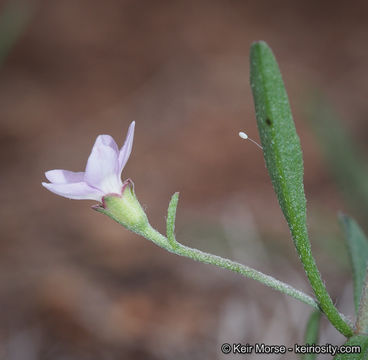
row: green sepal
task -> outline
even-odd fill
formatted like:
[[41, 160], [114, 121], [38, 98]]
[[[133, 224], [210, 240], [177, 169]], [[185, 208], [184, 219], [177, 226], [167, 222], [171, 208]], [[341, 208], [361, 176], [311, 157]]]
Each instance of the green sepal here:
[[113, 194], [104, 196], [103, 199], [102, 205], [93, 206], [93, 209], [108, 216], [131, 231], [141, 235], [145, 233], [149, 224], [148, 219], [144, 211], [135, 195], [133, 184], [131, 180], [127, 180], [123, 186], [122, 195], [117, 195]]

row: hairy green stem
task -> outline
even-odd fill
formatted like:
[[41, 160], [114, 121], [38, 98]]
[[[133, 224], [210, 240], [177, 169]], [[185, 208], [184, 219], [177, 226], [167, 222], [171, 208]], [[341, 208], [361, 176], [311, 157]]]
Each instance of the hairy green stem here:
[[203, 252], [199, 250], [185, 246], [177, 242], [174, 247], [172, 244], [167, 238], [151, 227], [149, 226], [144, 231], [139, 233], [141, 235], [155, 243], [157, 245], [176, 255], [183, 256], [199, 262], [209, 264], [229, 270], [258, 281], [265, 285], [283, 293], [291, 296], [301, 301], [315, 309], [319, 309], [317, 302], [310, 296], [298, 290], [287, 284], [261, 272], [226, 258]]
[[[130, 230], [138, 234], [151, 241], [157, 245], [174, 254], [192, 259], [199, 262], [209, 264], [229, 270], [258, 281], [265, 285], [301, 301], [316, 309], [324, 310], [320, 303], [315, 300], [310, 296], [268, 275], [262, 273], [256, 270], [231, 260], [207, 253], [182, 245], [176, 241], [174, 232], [175, 224], [176, 210], [179, 194], [175, 193], [172, 197], [168, 208], [167, 229], [167, 237], [161, 234], [150, 225], [147, 217], [135, 196], [133, 187], [128, 183], [124, 190], [124, 196], [120, 197], [112, 196], [108, 196], [104, 197], [104, 204], [93, 208], [108, 216]], [[339, 317], [345, 322], [344, 316], [338, 313]]]

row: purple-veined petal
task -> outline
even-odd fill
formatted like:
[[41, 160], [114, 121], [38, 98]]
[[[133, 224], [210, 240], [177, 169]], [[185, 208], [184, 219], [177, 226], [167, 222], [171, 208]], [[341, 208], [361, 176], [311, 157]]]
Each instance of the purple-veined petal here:
[[122, 172], [122, 171], [126, 164], [128, 160], [131, 153], [133, 142], [135, 125], [135, 121], [133, 121], [130, 125], [128, 131], [124, 144], [120, 151], [119, 156], [119, 171], [120, 177]]
[[120, 176], [118, 160], [118, 154], [113, 147], [110, 146], [111, 142], [108, 144], [105, 143], [107, 139], [106, 135], [99, 135], [97, 138], [87, 162], [84, 180], [87, 184], [101, 191], [106, 194], [111, 193], [121, 193], [122, 183]]
[[65, 170], [57, 169], [55, 170], [51, 170], [46, 172], [45, 175], [48, 180], [52, 183], [59, 184], [74, 183], [83, 181], [84, 177], [84, 172], [74, 172]]
[[101, 191], [91, 187], [84, 182], [71, 183], [67, 184], [53, 184], [42, 182], [43, 186], [50, 191], [58, 195], [71, 199], [87, 199], [99, 201], [101, 202], [104, 195]]

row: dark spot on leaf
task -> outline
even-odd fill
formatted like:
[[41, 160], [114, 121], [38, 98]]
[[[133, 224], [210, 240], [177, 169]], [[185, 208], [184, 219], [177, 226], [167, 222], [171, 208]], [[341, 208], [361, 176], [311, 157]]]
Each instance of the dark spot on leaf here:
[[268, 118], [266, 118], [266, 120], [265, 120], [267, 125], [270, 126], [272, 125], [272, 121]]

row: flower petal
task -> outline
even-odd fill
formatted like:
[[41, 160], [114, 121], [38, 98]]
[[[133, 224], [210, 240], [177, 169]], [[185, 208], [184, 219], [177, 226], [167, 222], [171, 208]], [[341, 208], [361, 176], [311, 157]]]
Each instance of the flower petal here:
[[96, 140], [95, 146], [98, 145], [105, 145], [111, 147], [117, 154], [119, 151], [118, 147], [114, 139], [109, 135], [99, 135]]
[[106, 194], [111, 193], [121, 193], [122, 183], [120, 176], [118, 160], [118, 153], [110, 141], [106, 134], [98, 136], [88, 159], [84, 179], [87, 184], [101, 191]]
[[119, 156], [119, 171], [121, 177], [121, 173], [127, 162], [131, 153], [133, 142], [135, 125], [135, 121], [133, 121], [130, 125], [128, 131], [124, 144], [120, 151]]
[[84, 176], [84, 172], [74, 172], [65, 170], [55, 169], [57, 170], [52, 170], [45, 172], [45, 175], [48, 180], [52, 183], [59, 184], [74, 183], [83, 181]]
[[53, 184], [42, 182], [43, 186], [50, 191], [58, 195], [71, 199], [87, 199], [99, 201], [101, 202], [104, 195], [101, 191], [91, 187], [84, 182], [71, 183], [67, 184]]

